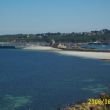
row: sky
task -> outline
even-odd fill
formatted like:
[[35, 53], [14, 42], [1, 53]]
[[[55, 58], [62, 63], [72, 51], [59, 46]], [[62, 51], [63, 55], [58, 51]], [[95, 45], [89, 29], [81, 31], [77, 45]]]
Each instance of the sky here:
[[94, 30], [106, 29], [110, 29], [110, 0], [0, 0], [0, 34], [19, 34], [21, 33], [26, 34], [33, 33], [33, 34], [49, 32], [84, 32]]

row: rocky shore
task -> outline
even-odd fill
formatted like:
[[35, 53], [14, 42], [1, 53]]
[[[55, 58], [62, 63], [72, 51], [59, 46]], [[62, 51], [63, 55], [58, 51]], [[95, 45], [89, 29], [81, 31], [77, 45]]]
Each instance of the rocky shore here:
[[[100, 102], [99, 104], [99, 101], [96, 102], [96, 100], [93, 104], [93, 102], [89, 102], [88, 100], [85, 102], [80, 103], [78, 104], [74, 104], [66, 107], [62, 109], [59, 110], [110, 110], [110, 95], [106, 94], [107, 93], [103, 93], [102, 94], [101, 93], [97, 99], [98, 100], [103, 101], [101, 102], [103, 103]], [[96, 99], [96, 98], [93, 99], [95, 100]]]

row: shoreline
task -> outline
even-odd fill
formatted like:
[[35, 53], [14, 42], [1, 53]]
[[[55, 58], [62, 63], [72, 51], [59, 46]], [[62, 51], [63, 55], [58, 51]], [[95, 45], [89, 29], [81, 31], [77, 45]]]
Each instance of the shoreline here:
[[31, 45], [33, 46], [29, 46], [22, 49], [26, 50], [30, 50], [43, 51], [49, 51], [64, 55], [71, 56], [80, 57], [84, 58], [97, 59], [108, 61], [110, 61], [110, 52], [102, 52], [88, 51], [84, 50], [86, 51], [82, 51], [72, 50], [74, 51], [70, 50], [66, 50], [55, 48], [48, 46], [39, 46]]
[[110, 60], [110, 53], [106, 52], [95, 52], [81, 51], [58, 51], [57, 53], [64, 55], [73, 56], [85, 58], [97, 59], [104, 60]]
[[37, 46], [33, 45], [32, 46], [28, 46], [23, 48], [25, 50], [33, 50], [46, 51], [58, 51], [62, 49], [60, 49], [54, 48], [50, 46], [39, 46], [35, 45]]
[[102, 93], [100, 94], [99, 95], [99, 96], [95, 98], [90, 98], [83, 102], [73, 104], [69, 105], [64, 108], [60, 109], [63, 110], [110, 110], [110, 106], [108, 105], [110, 105], [109, 100], [110, 102], [110, 95], [106, 93]]

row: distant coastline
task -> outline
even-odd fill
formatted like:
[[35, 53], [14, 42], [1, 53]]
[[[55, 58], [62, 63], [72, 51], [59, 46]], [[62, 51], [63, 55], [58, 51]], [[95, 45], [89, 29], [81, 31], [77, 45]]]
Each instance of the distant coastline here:
[[64, 55], [73, 56], [87, 58], [97, 59], [104, 60], [110, 60], [110, 52], [102, 52], [88, 51], [78, 51], [74, 50], [76, 51], [71, 50], [70, 52], [70, 50], [66, 51], [68, 50], [64, 50], [56, 48], [55, 48], [48, 46], [37, 46], [31, 45], [33, 46], [29, 46], [22, 49], [29, 50], [35, 50], [39, 51], [37, 50], [44, 51], [49, 51]]
[[50, 33], [32, 34], [24, 34], [6, 35], [0, 35], [0, 47], [3, 48], [5, 47], [6, 48], [10, 47], [18, 49], [30, 50], [41, 51], [49, 51], [54, 52], [59, 54], [73, 56], [86, 58], [99, 59], [109, 61], [110, 59], [110, 30], [108, 29], [103, 29], [98, 31], [96, 30], [88, 32], [80, 32], [62, 33], [59, 32], [55, 33]]
[[5, 44], [0, 45], [0, 48], [3, 49], [20, 49], [27, 50], [42, 51], [49, 51], [64, 55], [73, 56], [87, 58], [98, 59], [103, 60], [110, 61], [110, 50], [102, 50], [104, 51], [100, 50], [92, 49], [81, 48], [81, 46], [77, 46], [73, 48], [69, 48], [64, 45], [65, 44], [60, 44], [56, 46], [47, 45], [46, 47], [46, 45], [42, 45], [28, 44], [28, 43], [24, 45], [21, 44], [17, 45], [16, 44], [12, 45], [9, 43]]

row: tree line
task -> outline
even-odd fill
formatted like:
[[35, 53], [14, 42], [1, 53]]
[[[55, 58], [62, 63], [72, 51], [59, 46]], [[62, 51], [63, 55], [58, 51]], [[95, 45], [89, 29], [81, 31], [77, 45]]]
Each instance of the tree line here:
[[96, 42], [94, 41], [109, 42], [110, 44], [110, 30], [106, 29], [102, 29], [104, 30], [97, 31], [85, 32], [77, 33], [71, 32], [73, 33], [59, 33], [61, 32], [55, 33], [49, 33], [33, 34], [22, 34], [6, 35], [0, 35], [0, 42], [48, 42], [50, 43], [53, 39], [57, 42], [75, 42], [73, 43], [81, 42], [79, 43], [86, 42]]

